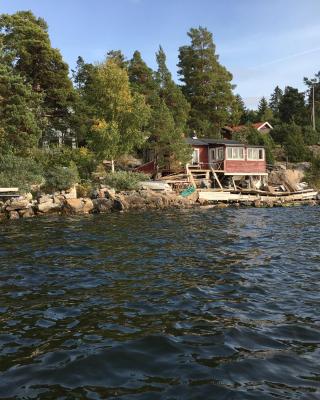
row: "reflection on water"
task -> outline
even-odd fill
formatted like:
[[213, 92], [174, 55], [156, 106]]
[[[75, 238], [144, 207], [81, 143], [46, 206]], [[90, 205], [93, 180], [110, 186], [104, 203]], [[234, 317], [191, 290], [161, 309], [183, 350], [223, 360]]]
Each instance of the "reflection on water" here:
[[163, 212], [63, 218], [47, 218], [17, 222], [0, 226], [0, 398], [37, 399], [264, 399], [320, 399], [320, 293], [319, 208], [294, 208], [290, 209], [241, 209]]

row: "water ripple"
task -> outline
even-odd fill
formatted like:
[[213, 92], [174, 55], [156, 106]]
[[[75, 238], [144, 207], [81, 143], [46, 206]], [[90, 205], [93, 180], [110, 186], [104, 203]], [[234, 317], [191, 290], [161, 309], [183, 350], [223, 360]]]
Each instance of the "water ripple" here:
[[1, 241], [0, 258], [0, 399], [210, 399], [320, 399], [320, 294], [319, 208], [294, 208], [290, 209], [231, 209], [119, 214], [67, 218], [55, 217], [21, 221], [0, 226]]

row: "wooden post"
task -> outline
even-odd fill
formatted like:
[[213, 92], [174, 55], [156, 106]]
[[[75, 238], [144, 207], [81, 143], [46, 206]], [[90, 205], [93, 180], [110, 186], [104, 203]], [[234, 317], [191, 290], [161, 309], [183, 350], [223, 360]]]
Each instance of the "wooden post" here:
[[212, 168], [214, 167], [210, 167], [211, 170], [214, 178], [217, 182], [221, 190], [223, 191], [223, 188], [219, 179], [214, 169]]
[[114, 173], [115, 171], [114, 161], [112, 158], [111, 163], [111, 172]]

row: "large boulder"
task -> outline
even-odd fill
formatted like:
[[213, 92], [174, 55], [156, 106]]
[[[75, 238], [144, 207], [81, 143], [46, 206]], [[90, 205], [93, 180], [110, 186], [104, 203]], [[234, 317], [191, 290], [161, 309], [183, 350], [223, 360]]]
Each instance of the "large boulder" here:
[[89, 213], [90, 213], [94, 210], [94, 206], [93, 201], [89, 198], [84, 198], [83, 201], [83, 205], [82, 212], [86, 214]]
[[94, 210], [99, 213], [109, 212], [112, 210], [113, 206], [113, 200], [105, 198], [98, 198], [93, 200]]
[[30, 205], [29, 200], [24, 198], [22, 199], [16, 199], [10, 200], [7, 206], [6, 205], [6, 209], [8, 212], [18, 210], [25, 209], [29, 207]]
[[53, 213], [61, 211], [61, 204], [53, 203], [52, 199], [51, 198], [48, 202], [44, 202], [36, 205], [36, 210], [41, 213]]
[[64, 203], [63, 210], [68, 213], [74, 214], [81, 213], [83, 209], [83, 203], [82, 199], [72, 198], [66, 198], [65, 202]]
[[65, 196], [61, 194], [55, 194], [53, 197], [53, 201], [55, 204], [59, 204], [61, 205], [63, 204], [65, 200]]
[[43, 194], [45, 195], [42, 195], [37, 199], [39, 204], [46, 203], [53, 203], [53, 199], [51, 195]]
[[94, 209], [94, 205], [92, 200], [88, 198], [70, 199], [67, 198], [64, 203], [63, 207], [63, 211], [66, 213], [75, 214], [86, 214], [92, 212]]
[[144, 209], [146, 206], [146, 199], [140, 194], [136, 192], [131, 192], [133, 193], [130, 193], [123, 198], [122, 199], [122, 204], [124, 199], [125, 199], [125, 207], [127, 207], [129, 209]]
[[77, 197], [77, 193], [76, 188], [75, 186], [65, 191], [64, 195], [66, 199], [76, 199]]
[[126, 201], [125, 196], [124, 194], [120, 194], [116, 196], [116, 197], [113, 201], [113, 210], [118, 211], [124, 211], [128, 209], [128, 204]]
[[34, 217], [35, 214], [33, 209], [34, 208], [30, 207], [29, 208], [21, 210], [19, 210], [19, 214], [21, 218], [29, 218]]

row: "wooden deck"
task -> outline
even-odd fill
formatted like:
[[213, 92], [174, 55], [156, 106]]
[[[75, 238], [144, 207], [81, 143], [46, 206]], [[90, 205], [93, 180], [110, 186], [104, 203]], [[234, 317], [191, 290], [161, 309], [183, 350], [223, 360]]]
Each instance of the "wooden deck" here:
[[277, 201], [286, 202], [290, 202], [316, 199], [318, 192], [311, 189], [303, 191], [294, 193], [281, 194], [283, 195], [278, 194], [276, 195], [264, 193], [251, 194], [241, 193], [233, 193], [230, 191], [199, 190], [198, 191], [199, 195], [199, 199], [210, 201], [234, 202], [249, 201], [254, 201], [259, 200], [266, 203], [271, 202]]

